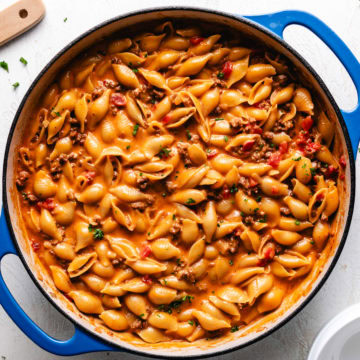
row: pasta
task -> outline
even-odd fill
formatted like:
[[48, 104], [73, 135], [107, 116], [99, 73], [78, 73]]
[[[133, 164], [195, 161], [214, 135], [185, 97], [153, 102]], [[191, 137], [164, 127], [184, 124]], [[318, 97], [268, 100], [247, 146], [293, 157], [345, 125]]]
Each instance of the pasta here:
[[339, 185], [344, 178], [345, 158], [334, 152], [335, 126], [313, 98], [311, 91], [302, 85], [285, 59], [262, 48], [253, 49], [244, 46], [237, 39], [229, 41], [220, 33], [202, 33], [197, 27], [178, 28], [169, 21], [145, 33], [104, 42], [100, 51], [81, 57], [66, 69], [44, 95], [18, 153], [16, 184], [22, 211], [33, 250], [45, 265], [56, 287], [81, 311], [112, 331], [131, 333], [149, 344], [179, 339], [190, 342], [202, 339], [225, 336], [247, 326], [278, 309], [312, 270], [333, 233], [332, 222], [341, 203]]

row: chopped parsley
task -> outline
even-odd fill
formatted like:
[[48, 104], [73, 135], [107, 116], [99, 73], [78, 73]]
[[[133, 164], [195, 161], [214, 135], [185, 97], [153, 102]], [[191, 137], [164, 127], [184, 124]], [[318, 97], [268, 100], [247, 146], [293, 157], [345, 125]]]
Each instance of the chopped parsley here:
[[89, 232], [93, 233], [94, 240], [95, 239], [99, 240], [103, 239], [104, 235], [104, 233], [101, 229], [97, 228], [94, 228], [92, 224], [89, 224], [88, 228]]
[[173, 213], [172, 219], [175, 220], [176, 219], [176, 215], [174, 214]]
[[217, 75], [217, 76], [219, 79], [223, 79], [224, 77], [224, 73], [223, 72], [219, 72]]
[[144, 317], [146, 315], [143, 313], [138, 316], [140, 317]]
[[172, 314], [173, 310], [177, 310], [177, 312], [180, 312], [180, 306], [185, 302], [191, 303], [191, 299], [192, 301], [194, 298], [194, 297], [190, 295], [186, 295], [181, 298], [172, 302], [171, 303], [167, 305], [163, 304], [159, 305], [158, 308], [160, 311], [164, 311], [170, 314]]
[[295, 220], [295, 225], [297, 225], [297, 226], [301, 224], [299, 220]]
[[57, 117], [61, 116], [60, 112], [56, 111], [52, 112], [57, 116], [59, 116]]
[[313, 240], [309, 242], [312, 244], [313, 246], [315, 243]]
[[231, 258], [229, 261], [229, 265], [232, 266], [233, 264], [233, 260]]
[[193, 204], [197, 202], [192, 198], [189, 198], [188, 200], [187, 198], [186, 204]]
[[260, 202], [262, 198], [263, 197], [259, 196], [256, 198], [256, 202]]
[[28, 62], [25, 58], [21, 57], [19, 60], [22, 64], [27, 65], [28, 63]]
[[126, 148], [128, 151], [130, 149], [130, 145], [127, 145]]
[[164, 285], [167, 285], [167, 280], [165, 278], [163, 281]]
[[258, 213], [256, 212], [259, 211], [259, 208], [258, 207], [254, 209], [254, 213]]
[[188, 303], [191, 303], [194, 298], [194, 296], [190, 295], [186, 295], [181, 298], [182, 302], [184, 302], [188, 301]]
[[165, 147], [160, 146], [160, 150], [158, 154], [157, 155], [162, 159], [164, 157], [166, 158], [170, 156], [171, 151], [172, 150]]
[[134, 68], [131, 70], [135, 73], [139, 72], [139, 70], [135, 68]]
[[29, 199], [27, 193], [26, 192], [22, 192], [22, 197], [23, 195], [24, 200], [28, 200]]
[[162, 197], [166, 197], [168, 195], [165, 193], [166, 192], [162, 193]]
[[296, 158], [292, 158], [293, 161], [300, 161], [301, 157], [302, 156], [300, 156]]
[[215, 121], [219, 121], [224, 120], [224, 118], [215, 118]]
[[237, 188], [236, 184], [233, 184], [230, 189], [230, 193], [234, 194], [238, 192], [238, 188]]
[[0, 67], [4, 69], [5, 71], [9, 72], [8, 63], [7, 63], [4, 61], [0, 61]]
[[315, 176], [316, 174], [316, 169], [311, 167], [310, 170], [312, 176]]
[[233, 333], [238, 331], [239, 329], [237, 325], [233, 325], [235, 326], [232, 326], [230, 332]]
[[150, 103], [154, 105], [156, 102], [156, 100], [154, 98], [150, 100]]
[[138, 123], [137, 125], [136, 123], [133, 128], [132, 136], [133, 134], [134, 138], [137, 134], [139, 127]]
[[186, 135], [188, 140], [191, 140], [192, 136], [189, 130], [187, 128], [186, 133]]
[[63, 22], [67, 22], [68, 18], [66, 18], [68, 17], [64, 18]]
[[224, 137], [224, 141], [227, 142], [228, 142], [228, 136], [225, 135]]
[[260, 223], [266, 223], [267, 221], [267, 215], [266, 214], [263, 216], [264, 217], [258, 220]]
[[303, 170], [304, 169], [308, 166], [307, 165], [305, 162], [302, 166]]
[[194, 321], [190, 320], [188, 322], [189, 325], [193, 326], [194, 325]]
[[19, 82], [16, 82], [12, 84], [13, 88], [15, 89], [20, 85]]
[[272, 148], [274, 148], [275, 144], [274, 146], [274, 143], [271, 143], [270, 146]]

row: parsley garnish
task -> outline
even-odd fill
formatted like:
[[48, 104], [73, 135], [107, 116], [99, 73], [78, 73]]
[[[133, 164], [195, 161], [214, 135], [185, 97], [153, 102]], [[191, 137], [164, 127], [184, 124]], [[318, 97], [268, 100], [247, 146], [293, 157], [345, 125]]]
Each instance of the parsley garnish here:
[[8, 64], [4, 61], [0, 61], [0, 67], [4, 69], [5, 71], [9, 72]]
[[160, 146], [160, 150], [158, 154], [157, 155], [161, 158], [165, 157], [166, 158], [170, 156], [171, 151], [172, 150], [165, 147]]
[[135, 68], [134, 68], [131, 70], [135, 73], [139, 72], [139, 70]]
[[316, 174], [316, 169], [311, 167], [310, 170], [312, 176], [315, 176]]
[[175, 220], [176, 219], [176, 215], [174, 214], [173, 213], [172, 219]]
[[300, 156], [296, 158], [292, 158], [293, 161], [299, 161], [301, 158], [301, 156]]
[[64, 18], [63, 22], [67, 22], [68, 18], [66, 18], [68, 17]]
[[140, 317], [144, 317], [146, 315], [143, 313], [138, 316]]
[[52, 112], [57, 116], [61, 116], [60, 112], [56, 111]]
[[162, 193], [162, 197], [166, 197], [168, 195], [165, 193], [166, 192]]
[[217, 76], [219, 79], [223, 79], [224, 77], [224, 73], [223, 72], [219, 72], [217, 75]]
[[188, 200], [187, 198], [186, 204], [193, 204], [197, 202], [192, 198], [189, 198]]
[[313, 246], [315, 243], [313, 240], [309, 242], [312, 244]]
[[29, 64], [28, 63], [28, 61], [24, 58], [22, 57], [18, 60], [25, 65]]
[[230, 193], [232, 193], [233, 194], [238, 192], [238, 188], [237, 188], [236, 184], [233, 184], [230, 189]]
[[191, 302], [194, 298], [195, 297], [190, 295], [186, 295], [181, 298], [182, 302], [184, 302], [188, 301], [190, 304]]
[[224, 141], [227, 142], [228, 142], [228, 136], [225, 135], [224, 137]]
[[139, 127], [138, 123], [137, 125], [136, 123], [133, 128], [132, 136], [133, 134], [134, 138], [137, 134]]
[[235, 326], [231, 327], [231, 331], [230, 329], [231, 333], [237, 332], [239, 329], [237, 325], [233, 325]]
[[258, 196], [256, 199], [257, 202], [260, 202], [262, 198], [261, 196]]
[[260, 223], [266, 223], [267, 221], [267, 215], [265, 214], [263, 218], [258, 220]]
[[188, 324], [192, 326], [194, 325], [194, 322], [191, 320], [190, 321], [189, 319]]
[[15, 89], [20, 85], [19, 82], [16, 82], [12, 84], [13, 88]]
[[299, 220], [295, 220], [295, 225], [300, 225], [301, 224]]
[[233, 264], [233, 260], [231, 258], [229, 261], [230, 266], [234, 265]]
[[224, 120], [224, 118], [215, 118], [215, 121], [219, 121]]
[[163, 281], [164, 285], [167, 285], [167, 280], [165, 278]]
[[99, 240], [103, 239], [104, 235], [104, 233], [101, 229], [97, 228], [94, 228], [92, 224], [89, 224], [88, 228], [89, 232], [93, 233], [93, 235], [94, 239], [98, 239]]
[[187, 128], [186, 132], [187, 138], [189, 140], [191, 140], [192, 136], [189, 130]]
[[272, 148], [274, 148], [275, 144], [274, 146], [274, 143], [271, 143], [270, 146]]

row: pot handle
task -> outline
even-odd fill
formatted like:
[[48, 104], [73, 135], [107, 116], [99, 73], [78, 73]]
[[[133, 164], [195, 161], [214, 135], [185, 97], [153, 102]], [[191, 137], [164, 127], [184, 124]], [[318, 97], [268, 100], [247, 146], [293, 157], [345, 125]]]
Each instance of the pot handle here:
[[353, 150], [354, 157], [356, 157], [360, 135], [360, 66], [359, 62], [344, 42], [324, 23], [312, 14], [303, 11], [289, 10], [265, 15], [245, 16], [246, 18], [259, 24], [267, 28], [283, 39], [283, 32], [286, 27], [292, 24], [296, 24], [304, 26], [310, 30], [320, 38], [333, 52], [344, 66], [349, 74], [356, 88], [358, 98], [356, 107], [351, 111], [341, 110], [343, 116], [346, 123]]
[[[99, 351], [113, 351], [119, 349], [105, 343], [76, 326], [74, 334], [70, 339], [64, 341], [55, 339], [47, 334], [31, 320], [18, 304], [7, 287], [2, 276], [0, 268], [0, 303], [3, 308], [19, 328], [35, 343], [47, 351], [55, 354], [64, 356]], [[0, 249], [0, 261], [7, 254], [11, 254], [18, 255], [10, 235], [3, 210], [0, 217], [0, 232], [2, 235]]]

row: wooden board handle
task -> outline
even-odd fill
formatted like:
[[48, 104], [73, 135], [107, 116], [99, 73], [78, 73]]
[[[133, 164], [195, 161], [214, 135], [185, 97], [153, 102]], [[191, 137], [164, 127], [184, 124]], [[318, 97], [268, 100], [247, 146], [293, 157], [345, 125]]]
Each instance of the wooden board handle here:
[[45, 8], [42, 0], [20, 0], [0, 12], [0, 46], [11, 40], [29, 29], [41, 21], [44, 16], [45, 12]]

